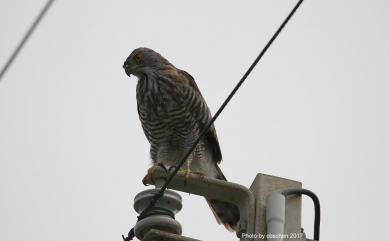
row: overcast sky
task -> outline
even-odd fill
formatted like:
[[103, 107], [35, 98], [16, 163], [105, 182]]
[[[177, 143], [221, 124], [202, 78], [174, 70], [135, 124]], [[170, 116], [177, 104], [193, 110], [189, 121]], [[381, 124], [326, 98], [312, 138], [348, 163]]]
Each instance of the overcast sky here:
[[[148, 143], [142, 131], [136, 109], [135, 89], [136, 79], [126, 77], [121, 64], [134, 48], [146, 46], [159, 52], [179, 68], [184, 69], [194, 76], [213, 114], [296, 2], [285, 0], [261, 1], [136, 1], [57, 0], [0, 83], [0, 241], [88, 241], [120, 241], [122, 233], [127, 233], [136, 220], [136, 214], [132, 207], [134, 195], [146, 188], [140, 183], [150, 164]], [[383, 240], [387, 234], [390, 211], [389, 171], [390, 117], [389, 110], [390, 70], [390, 2], [386, 0], [359, 1], [353, 0], [311, 1], [305, 2], [217, 121], [216, 126], [224, 159], [221, 168], [229, 180], [249, 187], [258, 172], [301, 181], [305, 187], [318, 194], [322, 205], [321, 240]], [[0, 0], [0, 67], [5, 62], [44, 4], [45, 0]], [[183, 193], [183, 210], [176, 218], [183, 226], [183, 235], [205, 240], [234, 240], [235, 235], [218, 225], [203, 198]], [[308, 236], [312, 237], [313, 218], [312, 203], [305, 199], [303, 205], [303, 224]]]

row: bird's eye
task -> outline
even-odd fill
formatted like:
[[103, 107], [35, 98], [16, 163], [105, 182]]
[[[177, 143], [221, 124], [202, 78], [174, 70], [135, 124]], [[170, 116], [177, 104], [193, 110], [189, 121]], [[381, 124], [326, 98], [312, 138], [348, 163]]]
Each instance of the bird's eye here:
[[137, 64], [143, 63], [142, 62], [143, 56], [140, 54], [136, 54], [133, 59], [135, 60]]

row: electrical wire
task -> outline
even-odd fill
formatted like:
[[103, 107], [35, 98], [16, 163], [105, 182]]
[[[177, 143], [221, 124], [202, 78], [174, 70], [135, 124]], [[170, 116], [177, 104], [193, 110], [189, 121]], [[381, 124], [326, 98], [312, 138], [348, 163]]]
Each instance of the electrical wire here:
[[309, 196], [312, 200], [314, 204], [315, 211], [314, 224], [314, 240], [319, 241], [320, 233], [320, 203], [319, 199], [316, 195], [316, 194], [309, 190], [305, 189], [287, 189], [289, 190], [285, 190], [281, 193], [285, 196], [294, 195], [304, 195]]
[[48, 0], [48, 1], [43, 8], [26, 33], [6, 63], [3, 67], [0, 73], [0, 81], [15, 59], [27, 41], [38, 25], [51, 6], [54, 1], [55, 0]]
[[[177, 173], [181, 167], [194, 150], [199, 142], [205, 135], [218, 117], [243, 83], [266, 52], [276, 38], [299, 7], [304, 0], [299, 0], [292, 10], [279, 27], [254, 61], [237, 84], [215, 114], [202, 131], [181, 160], [175, 167], [172, 172], [168, 177], [164, 185], [160, 188], [159, 192], [154, 195], [153, 198], [147, 207], [141, 213], [137, 218], [137, 222], [138, 221], [142, 220], [146, 215], [154, 206], [158, 200], [162, 197], [169, 184], [173, 178]], [[126, 238], [122, 235], [124, 241], [132, 240], [135, 236], [133, 227]]]

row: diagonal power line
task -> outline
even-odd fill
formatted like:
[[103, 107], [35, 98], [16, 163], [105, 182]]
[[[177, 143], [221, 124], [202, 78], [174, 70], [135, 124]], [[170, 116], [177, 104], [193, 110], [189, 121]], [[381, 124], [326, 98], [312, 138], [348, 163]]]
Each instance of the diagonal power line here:
[[12, 64], [19, 53], [23, 47], [42, 19], [54, 1], [55, 0], [48, 0], [48, 1], [43, 8], [26, 33], [8, 60], [4, 66], [1, 70], [0, 75], [0, 81], [1, 81], [6, 72]]

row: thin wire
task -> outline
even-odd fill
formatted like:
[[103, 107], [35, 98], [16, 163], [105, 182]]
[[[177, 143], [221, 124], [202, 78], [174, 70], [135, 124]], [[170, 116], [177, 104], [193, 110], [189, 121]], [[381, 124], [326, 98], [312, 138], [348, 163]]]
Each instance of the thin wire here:
[[29, 38], [48, 10], [51, 6], [54, 1], [55, 0], [48, 0], [48, 1], [41, 11], [40, 13], [30, 27], [12, 54], [2, 69], [0, 73], [0, 81], [19, 53]]
[[314, 240], [319, 241], [320, 237], [320, 219], [321, 214], [320, 209], [320, 203], [319, 199], [316, 195], [316, 194], [309, 190], [305, 189], [289, 189], [282, 192], [282, 194], [286, 196], [293, 195], [304, 195], [309, 196], [312, 200], [314, 204], [315, 211], [314, 224], [314, 233], [313, 231]]
[[[290, 19], [292, 17], [303, 1], [304, 0], [299, 0], [298, 2], [285, 19], [260, 53], [246, 72], [234, 88], [218, 110], [202, 131], [195, 141], [193, 143], [190, 148], [175, 168], [159, 191], [159, 192], [155, 194], [146, 209], [144, 209], [138, 217], [138, 221], [142, 220], [146, 215], [154, 206], [158, 200], [162, 197], [169, 184], [190, 155], [196, 147], [199, 142], [209, 130], [210, 128], [229, 102], [260, 60], [285, 26]], [[134, 239], [134, 228], [132, 228], [129, 233], [129, 237], [125, 238], [122, 236], [125, 241]]]

